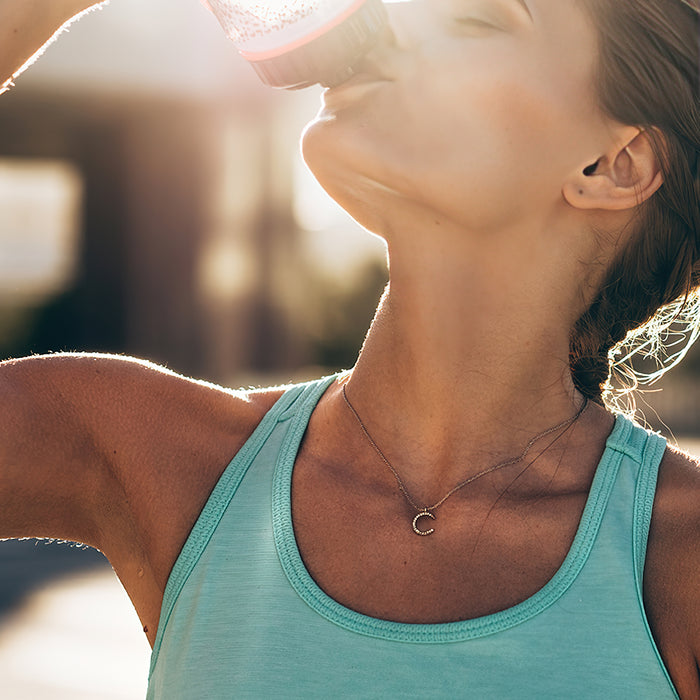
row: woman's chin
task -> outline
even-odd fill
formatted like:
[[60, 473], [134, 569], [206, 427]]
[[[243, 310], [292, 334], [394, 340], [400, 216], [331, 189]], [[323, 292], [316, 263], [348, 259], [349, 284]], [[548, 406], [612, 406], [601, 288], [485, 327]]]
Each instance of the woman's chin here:
[[343, 119], [335, 117], [332, 113], [322, 110], [304, 129], [301, 139], [301, 150], [305, 163], [324, 190], [356, 221], [370, 232], [385, 238], [389, 230], [405, 224], [406, 216], [417, 216], [421, 219], [432, 203], [426, 200], [419, 187], [421, 181], [406, 177], [404, 163], [392, 153], [386, 151], [377, 139], [372, 140], [366, 130], [353, 128]]
[[301, 134], [301, 150], [303, 158], [309, 167], [315, 172], [312, 163], [322, 162], [324, 158], [332, 158], [337, 157], [336, 150], [337, 150], [338, 134], [333, 134], [338, 130], [334, 115], [326, 113], [321, 109], [314, 118], [308, 122]]

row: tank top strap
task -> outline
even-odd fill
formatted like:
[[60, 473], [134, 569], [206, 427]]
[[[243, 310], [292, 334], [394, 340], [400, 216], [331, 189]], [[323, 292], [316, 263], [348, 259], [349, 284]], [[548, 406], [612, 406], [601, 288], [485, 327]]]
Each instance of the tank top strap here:
[[649, 431], [622, 416], [618, 416], [617, 422], [620, 429], [613, 432], [608, 441], [608, 447], [628, 457], [627, 465], [633, 465], [637, 473], [633, 475], [635, 483], [633, 498], [633, 517], [632, 528], [635, 564], [635, 576], [639, 585], [641, 584], [653, 507], [660, 465], [666, 450], [666, 440], [661, 435]]
[[[634, 619], [633, 609], [639, 610], [639, 622], [658, 664], [670, 687], [674, 687], [655, 641], [645, 612], [643, 592], [643, 580], [649, 533], [660, 465], [666, 450], [666, 440], [661, 436], [645, 429], [620, 414], [616, 421], [616, 427], [607, 442], [607, 447], [620, 457], [620, 466], [614, 489], [607, 507], [597, 544], [593, 552], [591, 565], [584, 582], [594, 592], [587, 598], [603, 610], [605, 599], [614, 599], [618, 608], [628, 610], [626, 620]], [[630, 640], [633, 632], [626, 631], [627, 636]], [[600, 581], [609, 581], [604, 587]]]
[[623, 416], [618, 416], [615, 429], [607, 441], [607, 447], [626, 457], [625, 464], [631, 472], [630, 476], [633, 481], [634, 489], [629, 495], [633, 499], [632, 508], [632, 521], [631, 526], [633, 542], [635, 576], [636, 582], [640, 590], [645, 560], [650, 525], [659, 469], [667, 444], [665, 438], [658, 434], [647, 430]]
[[635, 564], [635, 582], [641, 594], [642, 582], [646, 556], [651, 519], [658, 478], [659, 469], [665, 453], [667, 442], [663, 437], [655, 433], [651, 433], [636, 425], [632, 424], [634, 433], [630, 442], [630, 448], [637, 451], [636, 461], [640, 464], [634, 498], [633, 533], [633, 540]]

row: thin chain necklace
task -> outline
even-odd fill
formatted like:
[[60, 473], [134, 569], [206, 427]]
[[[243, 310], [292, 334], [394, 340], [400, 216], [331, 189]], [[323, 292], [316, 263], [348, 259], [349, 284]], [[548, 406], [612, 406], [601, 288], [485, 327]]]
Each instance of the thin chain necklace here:
[[342, 394], [345, 402], [357, 421], [365, 437], [381, 459], [393, 474], [400, 490], [407, 502], [418, 512], [412, 521], [412, 529], [417, 535], [425, 537], [433, 534], [434, 528], [422, 530], [418, 527], [421, 518], [427, 518], [435, 522], [436, 518], [433, 511], [438, 508], [451, 496], [464, 487], [480, 478], [505, 467], [515, 464], [523, 460], [537, 441], [561, 429], [568, 428], [579, 419], [587, 407], [589, 399], [585, 398], [581, 408], [571, 417], [554, 426], [549, 428], [530, 439], [521, 454], [492, 466], [460, 482], [432, 506], [418, 506], [411, 496], [399, 474], [370, 435], [364, 423], [348, 398], [346, 391], [346, 384], [342, 386]]

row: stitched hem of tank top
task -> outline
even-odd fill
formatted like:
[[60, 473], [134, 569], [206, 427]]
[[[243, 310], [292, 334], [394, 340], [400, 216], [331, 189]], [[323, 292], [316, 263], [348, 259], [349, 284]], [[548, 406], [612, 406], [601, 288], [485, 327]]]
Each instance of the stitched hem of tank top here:
[[652, 633], [643, 602], [643, 575], [647, 549], [649, 532], [658, 477], [658, 470], [666, 448], [666, 440], [659, 435], [651, 434], [647, 438], [642, 457], [635, 491], [633, 525], [633, 540], [635, 571], [635, 584], [640, 611], [649, 640], [661, 668], [676, 698], [679, 697], [667, 668], [664, 662]]
[[194, 525], [175, 563], [167, 581], [162, 604], [157, 634], [150, 660], [149, 680], [155, 669], [160, 649], [167, 625], [176, 602], [189, 576], [211, 538], [226, 508], [235, 494], [248, 468], [268, 438], [283, 413], [302, 395], [307, 384], [299, 384], [289, 388], [263, 418], [243, 446], [232, 459], [217, 482]]
[[297, 406], [297, 411], [280, 451], [273, 480], [273, 530], [276, 548], [283, 569], [290, 583], [299, 596], [316, 612], [331, 622], [356, 633], [387, 640], [411, 643], [450, 643], [486, 636], [514, 627], [539, 614], [556, 602], [574, 582], [588, 558], [600, 527], [606, 506], [614, 485], [623, 455], [614, 445], [621, 442], [633, 426], [626, 418], [618, 416], [598, 466], [574, 541], [561, 567], [542, 589], [526, 600], [506, 610], [479, 618], [448, 623], [426, 624], [403, 623], [370, 617], [347, 608], [330, 597], [317, 585], [304, 565], [295, 539], [291, 514], [291, 478], [295, 459], [310, 416], [325, 387], [319, 385], [308, 387]]

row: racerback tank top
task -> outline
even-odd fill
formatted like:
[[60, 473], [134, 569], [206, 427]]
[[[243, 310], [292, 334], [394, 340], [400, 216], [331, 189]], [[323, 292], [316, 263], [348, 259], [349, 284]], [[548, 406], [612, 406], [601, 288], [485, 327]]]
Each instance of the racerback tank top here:
[[371, 618], [340, 605], [317, 586], [304, 566], [295, 540], [291, 514], [291, 478], [296, 455], [314, 406], [335, 377], [290, 387], [263, 420], [220, 478], [181, 552], [167, 583], [152, 660], [147, 698], [154, 700], [301, 698], [605, 698], [646, 700], [678, 697], [654, 643], [642, 604], [642, 576], [658, 468], [666, 442], [619, 415], [601, 458], [573, 544], [558, 572], [539, 592], [514, 607], [480, 618], [445, 624], [409, 624]]

